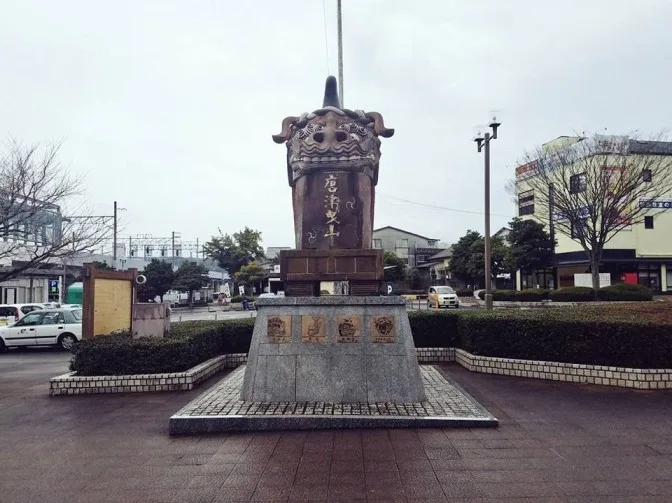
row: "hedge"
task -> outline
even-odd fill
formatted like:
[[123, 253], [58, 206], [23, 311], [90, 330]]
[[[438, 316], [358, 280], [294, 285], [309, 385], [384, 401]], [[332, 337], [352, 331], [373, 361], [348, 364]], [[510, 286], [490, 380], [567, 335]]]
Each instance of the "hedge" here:
[[[534, 289], [526, 289], [521, 291], [511, 290], [495, 290], [493, 293], [493, 301], [504, 301], [527, 302], [539, 302], [548, 299], [550, 290], [540, 289], [532, 288]], [[481, 290], [478, 295], [481, 300], [484, 300], [485, 291]]]
[[601, 288], [598, 292], [598, 299], [604, 301], [651, 301], [653, 298], [653, 294], [651, 290], [645, 286], [636, 284], [617, 284]]
[[604, 308], [584, 307], [535, 311], [500, 311], [460, 313], [458, 317], [458, 332], [460, 347], [474, 354], [497, 357], [638, 368], [670, 368], [672, 361], [672, 325], [669, 321], [657, 323], [633, 313], [622, 313], [612, 318], [604, 315]]
[[103, 336], [81, 341], [74, 349], [70, 369], [81, 375], [120, 375], [182, 372], [220, 354], [248, 352], [254, 320], [249, 318], [222, 322], [212, 321], [197, 321], [174, 323], [171, 328], [171, 334], [164, 339], [150, 338], [132, 339], [129, 333]]
[[[497, 290], [493, 292], [493, 301], [538, 302], [545, 300], [551, 300], [557, 302], [590, 302], [598, 300], [603, 301], [650, 301], [654, 298], [652, 291], [643, 285], [617, 284], [598, 289], [597, 296], [591, 287], [568, 287], [555, 290], [533, 289], [528, 289], [520, 291], [510, 290]], [[481, 290], [478, 295], [480, 299], [484, 300], [485, 291]]]
[[[408, 314], [416, 347], [453, 347], [465, 349], [473, 354], [497, 357], [640, 368], [669, 368], [672, 364], [672, 310], [663, 302], [644, 302], [612, 307], [589, 305], [554, 309], [447, 312], [414, 311]], [[70, 368], [80, 375], [116, 375], [173, 372], [183, 371], [220, 354], [231, 353], [247, 353], [255, 323], [253, 318], [223, 321], [198, 321], [174, 323], [169, 338], [133, 340], [128, 334], [103, 336], [81, 342], [75, 349]]]
[[239, 295], [234, 295], [231, 299], [230, 303], [241, 303], [243, 299], [244, 298], [253, 303], [256, 299], [256, 297], [247, 295], [243, 296]]
[[416, 347], [454, 347], [459, 346], [460, 340], [458, 333], [458, 318], [455, 313], [431, 311], [413, 311], [408, 313], [411, 329]]

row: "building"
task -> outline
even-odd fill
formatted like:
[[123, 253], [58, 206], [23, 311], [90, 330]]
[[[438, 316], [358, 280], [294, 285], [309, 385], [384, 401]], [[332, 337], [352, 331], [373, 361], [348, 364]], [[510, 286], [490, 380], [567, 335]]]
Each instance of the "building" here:
[[455, 282], [450, 271], [450, 260], [452, 256], [452, 247], [451, 247], [439, 251], [439, 252], [429, 257], [427, 264], [430, 270], [430, 278], [434, 284], [447, 285], [455, 287], [462, 285]]
[[[15, 196], [2, 197], [0, 201], [0, 277], [12, 274], [11, 279], [0, 281], [0, 303], [27, 303], [34, 302], [43, 303], [58, 299], [58, 277], [60, 264], [38, 263], [28, 268], [35, 256], [39, 256], [41, 250], [59, 243], [61, 237], [63, 217], [59, 206], [41, 201]], [[20, 271], [16, 277], [14, 271]]]
[[[672, 208], [672, 192], [668, 197], [653, 201], [640, 199], [639, 204], [649, 204], [652, 209], [656, 208], [656, 214], [644, 218], [642, 222], [633, 222], [615, 235], [605, 246], [599, 272], [609, 274], [611, 283], [637, 283], [648, 286], [655, 292], [672, 291], [672, 212], [659, 213], [660, 208]], [[553, 267], [543, 271], [518, 271], [516, 285], [518, 289], [535, 287], [550, 288], [574, 286], [575, 274], [590, 273], [590, 268], [587, 255], [577, 240], [560, 232], [555, 232], [556, 244]], [[606, 148], [598, 152], [608, 155], [614, 151], [608, 150], [608, 145], [620, 142], [628, 156], [667, 156], [672, 170], [672, 142], [638, 141], [623, 137], [599, 136], [594, 140], [581, 137], [570, 137], [564, 136], [543, 145], [542, 152], [547, 153], [576, 148], [582, 141], [597, 141]], [[522, 218], [533, 218], [545, 224], [549, 231], [550, 217], [535, 206], [535, 197], [540, 197], [529, 186], [528, 178], [534, 177], [537, 160], [524, 164], [515, 169], [518, 206], [518, 215]], [[578, 174], [569, 179], [570, 190], [581, 191], [587, 181]], [[641, 183], [656, 183], [649, 177], [643, 173]], [[554, 212], [554, 220], [559, 217]]]
[[381, 249], [386, 253], [391, 252], [404, 261], [410, 267], [417, 267], [427, 262], [430, 257], [440, 251], [440, 240], [431, 238], [390, 226], [386, 226], [373, 231], [373, 249]]
[[284, 291], [284, 285], [280, 277], [280, 264], [279, 260], [281, 251], [286, 250], [291, 250], [291, 247], [267, 247], [265, 254], [265, 261], [261, 264], [263, 268], [267, 270], [268, 274], [268, 278], [263, 291], [277, 294]]

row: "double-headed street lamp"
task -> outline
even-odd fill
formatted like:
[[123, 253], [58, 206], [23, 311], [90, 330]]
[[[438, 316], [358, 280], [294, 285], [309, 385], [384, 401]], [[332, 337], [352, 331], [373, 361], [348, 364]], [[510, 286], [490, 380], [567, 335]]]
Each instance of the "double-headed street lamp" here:
[[492, 310], [493, 307], [491, 281], [492, 283], [491, 264], [491, 245], [490, 222], [490, 141], [496, 139], [498, 128], [501, 124], [498, 120], [496, 116], [493, 116], [489, 126], [492, 130], [492, 134], [487, 131], [482, 137], [480, 131], [476, 136], [474, 140], [477, 144], [478, 152], [482, 152], [483, 146], [485, 149], [484, 157], [485, 183], [485, 256], [485, 304], [486, 310]]

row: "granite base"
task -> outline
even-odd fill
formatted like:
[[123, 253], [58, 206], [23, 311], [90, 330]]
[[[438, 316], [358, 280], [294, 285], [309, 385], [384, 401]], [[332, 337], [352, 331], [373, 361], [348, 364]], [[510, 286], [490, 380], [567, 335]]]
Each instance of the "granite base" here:
[[241, 367], [233, 371], [212, 388], [194, 400], [169, 419], [169, 431], [170, 435], [183, 435], [238, 431], [297, 430], [346, 428], [453, 428], [496, 427], [499, 421], [456, 384], [448, 379], [438, 370], [432, 366], [421, 366], [421, 373], [427, 399], [420, 403], [360, 402], [345, 402], [303, 401], [255, 402], [240, 400], [240, 394], [245, 368]]
[[258, 299], [256, 321], [250, 346], [241, 397], [245, 402], [377, 402], [408, 403], [425, 401], [425, 395], [404, 298], [398, 297], [374, 297], [326, 296], [321, 297], [268, 298]]

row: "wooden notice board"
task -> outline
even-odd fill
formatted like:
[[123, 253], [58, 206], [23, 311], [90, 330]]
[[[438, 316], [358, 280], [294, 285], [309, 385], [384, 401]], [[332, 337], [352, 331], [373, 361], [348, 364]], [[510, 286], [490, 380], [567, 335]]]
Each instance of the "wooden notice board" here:
[[98, 270], [94, 264], [85, 264], [85, 275], [83, 283], [84, 293], [83, 291], [84, 302], [83, 309], [82, 338], [87, 339], [99, 335], [109, 334], [116, 331], [132, 330], [132, 309], [134, 298], [134, 287], [137, 274], [136, 268], [123, 271]]

